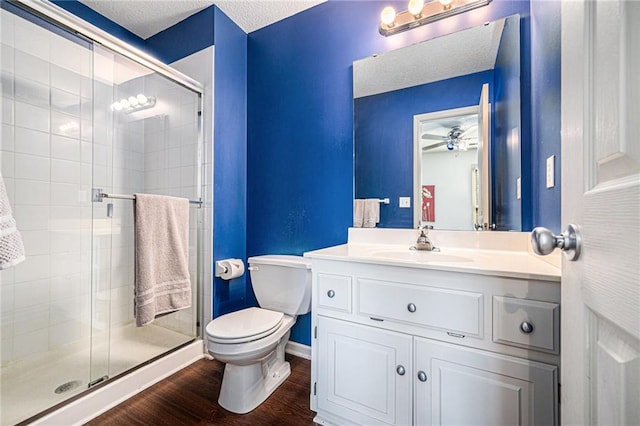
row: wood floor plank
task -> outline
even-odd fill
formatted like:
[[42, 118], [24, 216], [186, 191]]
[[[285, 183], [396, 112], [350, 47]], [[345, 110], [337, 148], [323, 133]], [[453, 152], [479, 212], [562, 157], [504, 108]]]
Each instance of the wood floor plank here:
[[123, 425], [139, 426], [158, 425], [214, 425], [247, 426], [261, 425], [296, 426], [313, 425], [314, 414], [309, 407], [310, 375], [310, 361], [298, 357], [287, 355], [287, 359], [291, 365], [291, 375], [264, 403], [250, 413], [240, 415], [225, 411], [217, 402], [225, 364], [215, 360], [200, 360], [154, 385], [89, 422], [88, 426]]

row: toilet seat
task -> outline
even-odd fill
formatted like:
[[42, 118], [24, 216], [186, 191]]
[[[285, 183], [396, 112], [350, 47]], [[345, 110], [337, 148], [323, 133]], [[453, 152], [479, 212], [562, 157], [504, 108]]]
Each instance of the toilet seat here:
[[223, 315], [213, 320], [206, 327], [206, 332], [208, 339], [212, 342], [224, 344], [236, 344], [258, 340], [275, 332], [281, 325], [284, 317], [283, 313], [260, 308], [253, 307]]

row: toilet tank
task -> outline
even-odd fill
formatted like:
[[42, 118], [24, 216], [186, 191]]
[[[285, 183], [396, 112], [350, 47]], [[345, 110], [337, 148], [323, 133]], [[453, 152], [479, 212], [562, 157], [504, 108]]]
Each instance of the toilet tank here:
[[301, 256], [285, 255], [263, 255], [251, 257], [248, 260], [250, 274], [253, 289], [260, 307], [284, 313], [292, 316], [305, 314], [309, 312], [311, 307], [311, 260]]

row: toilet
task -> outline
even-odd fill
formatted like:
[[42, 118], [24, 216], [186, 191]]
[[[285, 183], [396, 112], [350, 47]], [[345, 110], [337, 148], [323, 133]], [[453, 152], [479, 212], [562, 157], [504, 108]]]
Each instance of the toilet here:
[[311, 305], [311, 260], [300, 256], [282, 255], [251, 256], [248, 260], [252, 286], [260, 307], [252, 307], [217, 317], [206, 326], [207, 351], [217, 360], [226, 363], [218, 402], [223, 408], [235, 413], [244, 414], [259, 406], [290, 374], [290, 365], [285, 360], [285, 347], [288, 341], [291, 327], [295, 324], [297, 316], [309, 313]]

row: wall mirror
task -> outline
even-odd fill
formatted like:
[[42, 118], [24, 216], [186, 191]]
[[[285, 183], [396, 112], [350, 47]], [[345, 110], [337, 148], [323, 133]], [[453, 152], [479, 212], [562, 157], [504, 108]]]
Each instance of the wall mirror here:
[[[390, 198], [390, 205], [381, 205], [379, 227], [405, 228], [429, 225], [437, 229], [464, 230], [482, 229], [521, 230], [521, 209], [519, 195], [514, 189], [520, 179], [521, 167], [520, 139], [521, 131], [520, 108], [520, 18], [515, 15], [509, 17], [353, 62], [354, 108], [355, 198]], [[411, 199], [410, 208], [400, 207], [400, 197]]]

